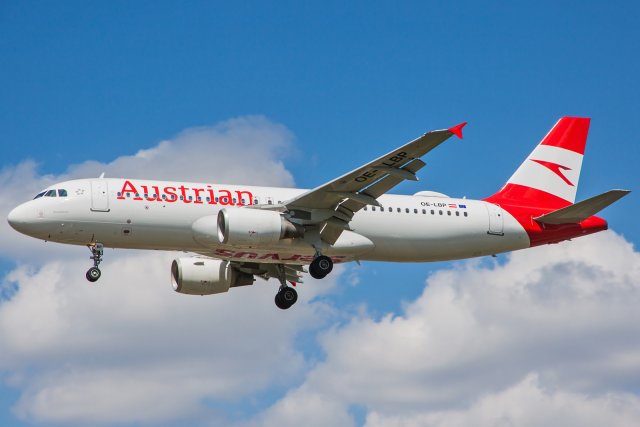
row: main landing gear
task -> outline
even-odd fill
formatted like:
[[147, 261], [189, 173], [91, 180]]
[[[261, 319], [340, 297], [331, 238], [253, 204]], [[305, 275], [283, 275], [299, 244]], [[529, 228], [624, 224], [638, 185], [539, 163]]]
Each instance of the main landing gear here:
[[290, 308], [297, 301], [298, 297], [297, 293], [295, 289], [286, 285], [282, 285], [279, 290], [275, 297], [275, 303], [277, 307], [283, 310]]
[[328, 275], [332, 271], [333, 267], [333, 262], [330, 257], [318, 254], [309, 266], [309, 272], [311, 276], [315, 279], [321, 279]]
[[99, 279], [101, 275], [101, 271], [98, 267], [102, 260], [104, 249], [104, 245], [101, 243], [95, 243], [88, 245], [88, 247], [93, 255], [89, 258], [94, 261], [94, 266], [86, 272], [86, 276], [87, 280], [91, 282], [95, 282]]

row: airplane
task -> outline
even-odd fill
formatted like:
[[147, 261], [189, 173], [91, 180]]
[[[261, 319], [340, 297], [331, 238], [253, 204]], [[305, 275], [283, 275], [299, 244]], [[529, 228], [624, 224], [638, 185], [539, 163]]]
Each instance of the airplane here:
[[18, 232], [47, 241], [87, 246], [91, 252], [92, 267], [85, 274], [90, 283], [99, 280], [105, 247], [181, 251], [194, 254], [174, 259], [170, 269], [173, 289], [182, 294], [207, 295], [228, 292], [230, 288], [254, 284], [255, 278], [276, 278], [280, 285], [275, 297], [276, 306], [284, 310], [294, 305], [298, 298], [294, 285], [302, 282], [302, 274], [308, 272], [314, 279], [322, 279], [332, 271], [334, 264], [355, 261], [423, 262], [461, 259], [490, 255], [558, 242], [606, 230], [608, 222], [594, 215], [627, 194], [629, 190], [612, 190], [576, 203], [575, 198], [590, 122], [590, 118], [562, 117], [498, 192], [482, 200], [454, 198], [432, 191], [419, 191], [413, 195], [392, 195], [386, 193], [404, 180], [419, 181], [416, 173], [426, 165], [420, 158], [454, 135], [461, 139], [465, 122], [447, 129], [432, 131], [356, 169], [311, 190], [303, 189], [197, 183], [104, 177], [72, 180], [50, 186], [8, 213], [8, 223]]

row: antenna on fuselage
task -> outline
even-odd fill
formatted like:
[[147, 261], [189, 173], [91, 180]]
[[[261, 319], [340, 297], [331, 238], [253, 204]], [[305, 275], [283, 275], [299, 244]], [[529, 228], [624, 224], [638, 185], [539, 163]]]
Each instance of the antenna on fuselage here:
[[98, 179], [103, 179], [105, 175], [105, 172], [102, 172], [100, 176], [99, 175]]

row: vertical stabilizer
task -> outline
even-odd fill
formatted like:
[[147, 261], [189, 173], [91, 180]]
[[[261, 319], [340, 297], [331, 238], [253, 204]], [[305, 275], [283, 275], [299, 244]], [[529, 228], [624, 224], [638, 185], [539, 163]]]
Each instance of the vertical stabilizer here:
[[510, 178], [504, 187], [497, 193], [487, 199], [492, 203], [557, 209], [574, 203], [577, 189], [590, 121], [590, 118], [562, 117]]

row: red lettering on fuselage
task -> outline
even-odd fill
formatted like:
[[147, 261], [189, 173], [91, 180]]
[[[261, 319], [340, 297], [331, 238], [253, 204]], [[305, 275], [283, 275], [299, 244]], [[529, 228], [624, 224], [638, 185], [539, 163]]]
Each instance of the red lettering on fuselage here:
[[[215, 256], [230, 259], [248, 259], [290, 261], [299, 261], [302, 263], [309, 263], [314, 260], [314, 255], [301, 255], [297, 254], [284, 257], [276, 253], [268, 253], [260, 255], [253, 252], [237, 251], [230, 249], [219, 248], [214, 250]], [[334, 263], [341, 263], [348, 257], [339, 255], [330, 257]]]
[[167, 197], [164, 199], [168, 202], [172, 202], [170, 203], [176, 202], [178, 198], [177, 195], [176, 191], [176, 187], [164, 187], [164, 192]]
[[132, 199], [140, 201], [145, 200], [149, 202], [155, 201], [173, 203], [179, 201], [188, 204], [202, 204], [230, 206], [239, 205], [237, 206], [250, 205], [254, 204], [254, 196], [252, 192], [245, 190], [235, 190], [235, 197], [231, 190], [225, 189], [214, 189], [210, 184], [206, 188], [196, 187], [192, 188], [184, 185], [162, 187], [139, 184], [140, 192], [137, 186], [130, 180], [125, 180], [121, 190], [117, 195], [118, 200]]
[[187, 187], [186, 187], [183, 185], [177, 188], [180, 190], [181, 198], [181, 200], [185, 203], [191, 203], [191, 200], [188, 200], [188, 196], [186, 195]]
[[219, 204], [224, 205], [233, 205], [233, 202], [231, 192], [228, 190], [218, 190], [219, 193], [225, 193], [224, 197], [223, 195], [219, 196], [219, 201], [218, 199]]
[[253, 195], [251, 192], [247, 191], [241, 191], [237, 190], [236, 192], [238, 203], [236, 204], [240, 205], [244, 205], [245, 201], [244, 197], [246, 194], [247, 198], [246, 205], [252, 205], [253, 203]]
[[148, 189], [148, 186], [144, 185], [141, 185], [141, 189], [142, 188], [144, 192], [144, 196], [145, 200], [150, 201], [160, 201], [160, 193], [159, 188], [160, 187], [156, 186], [151, 187], [153, 191], [151, 194]]
[[198, 188], [194, 188], [193, 190], [195, 194], [194, 199], [194, 203], [198, 204], [202, 204], [203, 203], [201, 198], [200, 193], [204, 191], [204, 189]]
[[125, 199], [126, 196], [124, 195], [133, 194], [134, 196], [134, 200], [142, 200], [136, 187], [129, 180], [125, 180], [121, 191], [117, 198], [118, 199]]

